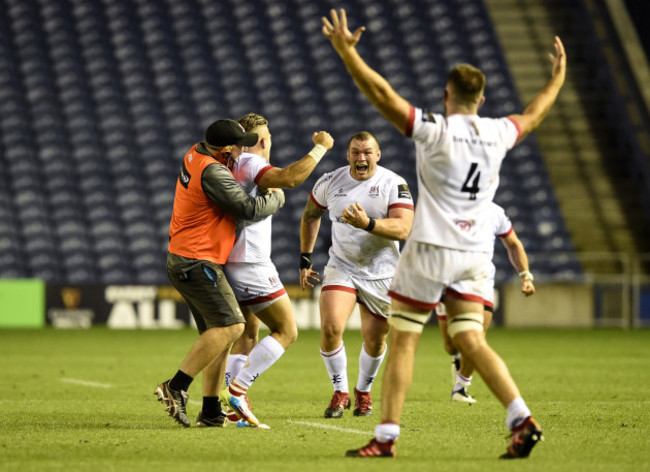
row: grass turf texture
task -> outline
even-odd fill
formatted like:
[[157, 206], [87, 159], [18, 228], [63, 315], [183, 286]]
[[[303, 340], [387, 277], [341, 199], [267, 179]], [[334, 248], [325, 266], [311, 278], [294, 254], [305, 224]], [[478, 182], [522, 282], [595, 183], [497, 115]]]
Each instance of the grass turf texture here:
[[[4, 471], [94, 471], [262, 470], [266, 471], [419, 470], [489, 471], [493, 470], [560, 471], [629, 471], [648, 470], [650, 459], [648, 444], [650, 419], [650, 331], [586, 330], [490, 330], [490, 342], [506, 361], [528, 404], [543, 427], [547, 440], [537, 445], [529, 459], [504, 462], [496, 459], [506, 448], [505, 411], [478, 378], [469, 391], [479, 400], [475, 406], [450, 403], [450, 358], [444, 353], [437, 328], [426, 329], [417, 355], [415, 376], [404, 413], [397, 459], [365, 459], [343, 458], [344, 450], [366, 444], [379, 418], [381, 375], [373, 388], [376, 416], [355, 419], [349, 409], [340, 420], [321, 417], [333, 392], [318, 350], [319, 333], [306, 330], [280, 361], [254, 384], [249, 395], [255, 413], [271, 430], [229, 427], [222, 429], [180, 428], [163, 410], [153, 394], [156, 384], [172, 376], [196, 336], [193, 331], [114, 331], [96, 327], [90, 331], [24, 330], [0, 330], [0, 357], [3, 371], [0, 386], [0, 469]], [[359, 332], [345, 334], [351, 390], [355, 384], [358, 367]], [[188, 413], [193, 423], [201, 406], [200, 378], [191, 387]]]

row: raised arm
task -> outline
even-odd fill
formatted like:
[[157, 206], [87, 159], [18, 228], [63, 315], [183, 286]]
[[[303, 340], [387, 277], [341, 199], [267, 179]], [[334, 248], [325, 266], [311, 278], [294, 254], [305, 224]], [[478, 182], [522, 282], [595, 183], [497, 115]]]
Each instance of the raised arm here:
[[307, 287], [313, 288], [315, 286], [309, 281], [317, 282], [320, 280], [315, 276], [319, 273], [312, 270], [311, 256], [317, 237], [321, 222], [321, 218], [325, 211], [318, 207], [311, 199], [311, 195], [309, 197], [301, 219], [300, 234], [300, 250], [301, 252], [299, 269], [300, 273], [300, 284], [302, 291]]
[[506, 237], [500, 238], [508, 253], [509, 260], [519, 275], [522, 285], [521, 290], [527, 297], [535, 293], [535, 288], [533, 282], [533, 277], [529, 270], [528, 258], [522, 243], [521, 242], [513, 229]]
[[324, 130], [319, 132], [314, 132], [312, 138], [315, 147], [306, 155], [301, 159], [284, 168], [273, 167], [264, 174], [258, 183], [260, 187], [267, 188], [277, 187], [280, 188], [292, 188], [304, 182], [314, 169], [324, 154], [333, 147], [334, 141], [332, 137]]
[[278, 189], [274, 189], [265, 195], [252, 197], [246, 193], [225, 166], [218, 164], [211, 164], [205, 168], [201, 177], [201, 183], [203, 190], [210, 199], [216, 203], [228, 213], [238, 218], [251, 220], [258, 219], [271, 215], [279, 210], [285, 203], [284, 193]]
[[552, 65], [552, 76], [540, 92], [530, 103], [521, 114], [510, 115], [509, 118], [517, 124], [520, 134], [520, 140], [538, 127], [547, 115], [554, 103], [565, 81], [566, 69], [566, 55], [563, 44], [558, 36], [554, 37], [555, 56], [549, 52], [548, 57]]
[[329, 39], [332, 45], [343, 61], [349, 73], [360, 90], [388, 121], [394, 125], [402, 134], [406, 133], [410, 109], [409, 103], [394, 90], [387, 80], [369, 66], [361, 57], [356, 49], [356, 45], [365, 29], [364, 25], [360, 27], [353, 33], [348, 29], [346, 13], [344, 9], [340, 9], [338, 15], [335, 9], [330, 10], [331, 23], [326, 17], [322, 17], [323, 26], [322, 31], [325, 37]]
[[368, 217], [363, 207], [357, 202], [344, 210], [340, 220], [354, 227], [365, 230], [374, 235], [388, 239], [393, 240], [405, 241], [410, 233], [414, 216], [414, 210], [400, 207], [391, 208], [388, 213], [388, 218], [377, 219]]

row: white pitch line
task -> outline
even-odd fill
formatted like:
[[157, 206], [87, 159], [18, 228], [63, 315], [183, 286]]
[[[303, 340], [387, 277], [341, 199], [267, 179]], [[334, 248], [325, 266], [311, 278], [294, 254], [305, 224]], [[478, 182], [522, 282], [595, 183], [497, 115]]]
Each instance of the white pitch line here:
[[319, 423], [315, 423], [303, 421], [298, 421], [288, 420], [290, 423], [307, 426], [318, 428], [331, 430], [346, 433], [364, 435], [369, 435], [373, 433], [371, 432], [358, 430], [346, 428], [336, 427], [338, 426], [327, 425]]
[[196, 405], [202, 405], [202, 402], [194, 400], [188, 400], [188, 403]]
[[61, 378], [61, 381], [64, 382], [80, 385], [88, 387], [101, 388], [107, 389], [113, 387], [109, 384], [101, 383], [97, 382], [81, 380], [82, 379], [66, 378]]

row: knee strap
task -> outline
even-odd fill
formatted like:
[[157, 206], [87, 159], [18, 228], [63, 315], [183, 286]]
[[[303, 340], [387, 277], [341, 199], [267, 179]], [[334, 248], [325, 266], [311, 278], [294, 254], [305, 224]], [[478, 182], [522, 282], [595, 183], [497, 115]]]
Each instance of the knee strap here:
[[430, 313], [423, 314], [410, 312], [400, 312], [398, 313], [394, 313], [388, 317], [388, 322], [390, 326], [400, 331], [416, 333], [422, 333], [425, 324], [430, 316]]
[[483, 313], [463, 313], [465, 314], [460, 314], [448, 319], [448, 326], [447, 330], [450, 337], [453, 339], [455, 335], [461, 332], [474, 330], [479, 331], [483, 331], [484, 316]]

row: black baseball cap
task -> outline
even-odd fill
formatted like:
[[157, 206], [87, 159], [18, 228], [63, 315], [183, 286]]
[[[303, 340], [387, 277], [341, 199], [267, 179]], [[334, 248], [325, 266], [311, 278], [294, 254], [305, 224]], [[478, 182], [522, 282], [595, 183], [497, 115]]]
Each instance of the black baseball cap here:
[[258, 133], [249, 133], [236, 121], [229, 119], [222, 119], [214, 122], [207, 128], [205, 135], [206, 142], [211, 145], [217, 147], [222, 147], [231, 145], [250, 146], [256, 145], [258, 140]]

